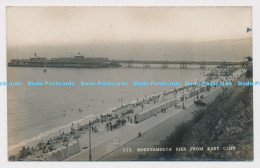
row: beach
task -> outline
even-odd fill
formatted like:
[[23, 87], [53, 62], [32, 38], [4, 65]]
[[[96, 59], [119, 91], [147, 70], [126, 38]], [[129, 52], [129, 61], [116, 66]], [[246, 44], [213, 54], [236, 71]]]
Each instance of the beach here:
[[[48, 73], [43, 73], [41, 68], [25, 68], [13, 67], [8, 69], [8, 81], [19, 81], [24, 84], [21, 86], [7, 86], [8, 100], [7, 105], [8, 119], [8, 149], [11, 150], [17, 147], [20, 147], [48, 136], [58, 136], [57, 131], [69, 131], [72, 123], [77, 124], [103, 114], [109, 113], [118, 107], [134, 102], [138, 99], [141, 100], [146, 96], [161, 93], [175, 88], [175, 86], [133, 86], [133, 81], [179, 81], [184, 82], [185, 80], [194, 81], [195, 77], [199, 80], [204, 77], [203, 74], [206, 70], [202, 69], [163, 69], [159, 68], [149, 69], [132, 68], [132, 69], [123, 68], [101, 69], [74, 69], [48, 68]], [[130, 86], [81, 86], [80, 81], [121, 81], [128, 82]], [[27, 81], [73, 81], [76, 86], [27, 86]]]
[[[222, 87], [218, 86], [211, 87], [209, 90], [206, 86], [188, 86], [184, 87], [178, 87], [155, 94], [143, 96], [143, 97], [129, 103], [123, 104], [112, 109], [112, 112], [104, 113], [97, 115], [90, 115], [75, 122], [70, 123], [62, 129], [58, 128], [52, 132], [54, 134], [49, 134], [41, 138], [27, 144], [22, 150], [18, 147], [9, 152], [9, 158], [16, 160], [18, 152], [26, 157], [18, 158], [18, 160], [48, 160], [52, 161], [61, 160], [88, 160], [89, 146], [89, 129], [91, 133], [91, 146], [92, 160], [98, 160], [133, 140], [171, 118], [186, 111], [185, 109], [191, 106], [193, 107], [197, 96], [206, 98], [210, 95], [214, 95], [220, 91]], [[230, 74], [228, 80], [235, 80], [241, 72], [240, 69], [231, 75]], [[180, 121], [184, 121], [190, 118], [191, 114], [181, 117]], [[220, 78], [215, 78], [214, 75], [212, 81], [224, 81]], [[198, 107], [194, 107], [195, 110]]]

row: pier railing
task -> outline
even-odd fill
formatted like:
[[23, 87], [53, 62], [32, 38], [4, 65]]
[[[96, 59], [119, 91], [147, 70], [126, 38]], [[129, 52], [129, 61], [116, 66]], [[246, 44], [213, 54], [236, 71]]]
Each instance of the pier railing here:
[[187, 64], [194, 65], [227, 65], [225, 66], [240, 65], [245, 64], [245, 62], [234, 62], [218, 61], [156, 61], [138, 60], [111, 60], [111, 62], [119, 63], [136, 64], [144, 64], [148, 65], [149, 64], [180, 64], [189, 65]]

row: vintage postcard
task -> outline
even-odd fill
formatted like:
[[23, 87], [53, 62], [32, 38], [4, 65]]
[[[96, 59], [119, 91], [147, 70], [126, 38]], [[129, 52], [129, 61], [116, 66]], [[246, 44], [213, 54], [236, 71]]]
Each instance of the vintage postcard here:
[[150, 6], [127, 7], [63, 6], [58, 7], [44, 6], [10, 6], [6, 8], [7, 62], [7, 81], [1, 81], [0, 86], [7, 86], [8, 161], [15, 161], [253, 161], [253, 86], [260, 83], [253, 80], [252, 30], [252, 7], [244, 6], [212, 6], [208, 7], [196, 6]]

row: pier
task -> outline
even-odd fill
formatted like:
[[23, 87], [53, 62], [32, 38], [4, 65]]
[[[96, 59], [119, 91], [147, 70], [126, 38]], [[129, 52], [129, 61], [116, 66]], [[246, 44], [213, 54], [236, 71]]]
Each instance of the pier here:
[[157, 60], [132, 60], [134, 59], [128, 60], [110, 60], [107, 58], [100, 57], [100, 58], [89, 57], [85, 57], [81, 55], [77, 56], [71, 57], [50, 58], [42, 57], [38, 57], [27, 59], [12, 59], [8, 64], [8, 66], [13, 67], [11, 66], [22, 67], [52, 67], [75, 68], [107, 68], [111, 67], [115, 68], [118, 67], [131, 68], [135, 66], [133, 65], [139, 65], [139, 67], [148, 68], [152, 68], [151, 64], [152, 65], [162, 66], [160, 67], [163, 68], [170, 68], [170, 65], [179, 65], [180, 68], [188, 68], [188, 66], [192, 65], [196, 65], [203, 69], [203, 68], [207, 68], [207, 66], [213, 66], [211, 65], [222, 66], [240, 66], [243, 68], [247, 67], [248, 62], [237, 62], [215, 61], [179, 61]]
[[168, 68], [170, 64], [171, 65], [179, 65], [180, 68], [188, 68], [188, 65], [199, 65], [201, 69], [206, 68], [207, 68], [207, 65], [226, 66], [238, 66], [245, 67], [247, 66], [247, 62], [235, 62], [217, 61], [171, 61], [163, 60], [165, 61], [156, 60], [152, 61], [144, 60], [111, 60], [112, 63], [121, 64], [119, 65], [126, 64], [128, 68], [134, 67], [134, 65], [143, 65], [143, 68], [150, 68], [152, 64], [153, 65], [161, 65], [161, 68]]

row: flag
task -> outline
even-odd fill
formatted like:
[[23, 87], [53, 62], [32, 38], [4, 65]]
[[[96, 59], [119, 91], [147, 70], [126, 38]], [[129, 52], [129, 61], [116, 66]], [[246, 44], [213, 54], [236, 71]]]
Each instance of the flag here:
[[252, 61], [253, 60], [252, 57], [249, 56], [244, 58], [248, 60], [248, 61]]

